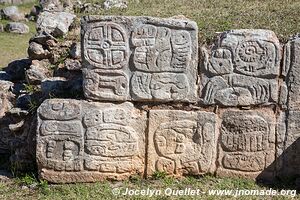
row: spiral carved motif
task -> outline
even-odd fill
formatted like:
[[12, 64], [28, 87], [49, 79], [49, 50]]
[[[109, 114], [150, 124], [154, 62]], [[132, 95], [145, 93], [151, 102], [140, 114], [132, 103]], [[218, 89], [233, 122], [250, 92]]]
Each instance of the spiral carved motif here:
[[263, 48], [262, 48], [258, 42], [249, 41], [241, 44], [238, 49], [238, 54], [242, 61], [243, 60], [245, 62], [257, 62], [260, 58], [261, 56], [264, 52]]

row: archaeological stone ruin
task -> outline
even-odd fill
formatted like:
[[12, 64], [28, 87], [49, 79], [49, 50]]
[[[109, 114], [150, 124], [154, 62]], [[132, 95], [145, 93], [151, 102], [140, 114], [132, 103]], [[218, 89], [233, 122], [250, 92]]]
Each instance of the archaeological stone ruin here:
[[[33, 83], [41, 84], [42, 92], [51, 91], [51, 95], [46, 96], [42, 93], [40, 105], [36, 113], [27, 119], [27, 129], [32, 137], [21, 138], [27, 146], [16, 150], [17, 153], [31, 145], [36, 146], [34, 152], [40, 178], [55, 183], [92, 182], [104, 180], [125, 180], [133, 176], [148, 178], [158, 172], [177, 177], [189, 175], [213, 174], [222, 177], [242, 177], [259, 180], [273, 181], [278, 177], [288, 177], [300, 175], [300, 53], [300, 37], [295, 36], [285, 44], [280, 43], [275, 33], [269, 30], [255, 30], [251, 29], [231, 30], [218, 34], [213, 44], [200, 46], [197, 23], [183, 17], [165, 18], [117, 16], [86, 16], [81, 18], [80, 43], [72, 45], [65, 43], [61, 47], [72, 46], [71, 56], [65, 62], [68, 72], [61, 69], [58, 74], [62, 77], [50, 77], [47, 71], [40, 69], [43, 59], [58, 60], [51, 54], [54, 50], [59, 52], [62, 48], [58, 45], [54, 35], [65, 35], [75, 16], [71, 16], [63, 25], [58, 21], [50, 20], [53, 25], [49, 32], [47, 19], [57, 18], [58, 14], [54, 14], [40, 22], [40, 35], [30, 41], [29, 56], [33, 61], [26, 71], [26, 78]], [[11, 85], [0, 84], [0, 113], [1, 117], [12, 107], [9, 100], [13, 95], [7, 90]], [[73, 92], [78, 95], [81, 89], [84, 96], [62, 98], [59, 94]], [[5, 127], [5, 120], [1, 120], [2, 134], [18, 126]], [[8, 142], [2, 141], [4, 147], [8, 148]], [[76, 75], [71, 74], [69, 71], [76, 71]]]

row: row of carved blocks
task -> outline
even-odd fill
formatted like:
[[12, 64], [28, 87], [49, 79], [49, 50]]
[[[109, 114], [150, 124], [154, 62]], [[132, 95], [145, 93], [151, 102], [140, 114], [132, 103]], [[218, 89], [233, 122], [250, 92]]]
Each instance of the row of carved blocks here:
[[211, 47], [198, 49], [198, 29], [196, 23], [187, 19], [164, 19], [149, 17], [101, 16], [82, 17], [82, 28], [81, 35], [84, 81], [83, 87], [86, 98], [98, 101], [141, 101], [172, 102], [198, 102], [203, 105], [241, 106], [279, 104], [286, 100], [286, 85], [281, 83], [279, 77], [285, 76], [286, 71], [280, 65], [283, 50], [274, 32], [266, 30], [236, 30], [225, 32], [219, 35], [218, 39]]
[[[300, 147], [299, 143], [300, 127], [300, 39], [296, 37], [282, 47], [274, 33], [266, 30], [235, 30], [222, 33], [213, 46], [198, 49], [197, 26], [195, 22], [183, 19], [161, 19], [149, 17], [109, 17], [89, 16], [82, 19], [82, 51], [84, 83], [83, 87], [86, 98], [100, 102], [59, 99], [46, 100], [38, 110], [37, 147], [37, 161], [41, 178], [54, 182], [91, 182], [106, 179], [124, 180], [134, 174], [147, 178], [157, 171], [162, 171], [174, 176], [189, 175], [197, 175], [210, 173], [222, 176], [238, 176], [262, 179], [272, 179], [278, 175], [300, 175]], [[187, 106], [177, 109], [171, 104], [152, 107], [146, 103], [153, 102], [199, 102], [198, 106]], [[146, 110], [124, 101], [142, 101], [144, 105], [150, 106], [150, 110]], [[238, 106], [244, 106], [253, 110], [240, 110]]]
[[272, 179], [276, 174], [276, 138], [281, 134], [276, 131], [280, 126], [272, 109], [264, 108], [255, 110], [221, 109], [217, 113], [204, 111], [164, 110], [155, 110], [145, 111], [134, 107], [133, 103], [127, 102], [118, 104], [108, 103], [89, 102], [82, 100], [60, 99], [51, 99], [44, 102], [38, 110], [37, 161], [41, 178], [45, 179], [51, 182], [92, 182], [107, 179], [123, 180], [133, 175], [139, 175], [143, 177], [149, 177], [158, 171], [165, 172], [170, 175], [178, 176], [187, 175], [198, 175], [212, 173], [222, 176], [239, 176], [253, 178]]

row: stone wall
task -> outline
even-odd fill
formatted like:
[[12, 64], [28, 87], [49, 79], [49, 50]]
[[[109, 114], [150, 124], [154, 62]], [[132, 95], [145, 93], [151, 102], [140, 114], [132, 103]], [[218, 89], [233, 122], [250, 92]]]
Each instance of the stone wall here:
[[37, 148], [37, 161], [41, 178], [54, 182], [88, 182], [106, 179], [122, 180], [134, 175], [149, 177], [159, 170], [173, 176], [198, 175], [209, 173], [221, 176], [242, 177], [271, 180], [278, 176], [288, 176], [299, 175], [299, 158], [300, 112], [299, 108], [300, 90], [300, 38], [294, 38], [284, 45], [280, 44], [275, 34], [268, 30], [232, 30], [220, 34], [213, 45], [199, 48], [197, 27], [196, 23], [187, 19], [162, 19], [147, 17], [91, 16], [82, 18], [81, 40], [83, 71], [83, 90], [87, 100], [56, 99], [46, 100], [38, 109]]

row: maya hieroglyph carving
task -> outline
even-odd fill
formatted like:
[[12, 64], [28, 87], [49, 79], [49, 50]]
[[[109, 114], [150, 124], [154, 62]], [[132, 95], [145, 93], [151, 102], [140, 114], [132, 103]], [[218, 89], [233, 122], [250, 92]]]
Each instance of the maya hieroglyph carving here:
[[132, 175], [149, 177], [159, 170], [173, 176], [196, 175], [211, 173], [223, 176], [237, 176], [261, 179], [272, 179], [277, 176], [299, 175], [299, 142], [300, 130], [299, 125], [300, 45], [299, 38], [293, 38], [285, 45], [281, 45], [274, 32], [266, 30], [232, 30], [220, 34], [216, 43], [209, 47], [201, 47], [201, 56], [198, 62], [198, 44], [196, 23], [185, 19], [163, 19], [148, 17], [91, 16], [82, 18], [82, 55], [84, 68], [83, 73], [84, 79], [83, 88], [87, 100], [56, 99], [46, 100], [38, 110], [37, 149], [37, 159], [40, 177], [52, 182], [91, 182], [106, 179], [125, 179]]
[[196, 84], [197, 78], [198, 53], [197, 32], [197, 27], [195, 23], [189, 20], [161, 19], [145, 17], [85, 17], [82, 21], [82, 38], [84, 66], [84, 90], [87, 98], [95, 100], [103, 100], [122, 101], [126, 100], [143, 101], [181, 101], [196, 102], [197, 88]]

